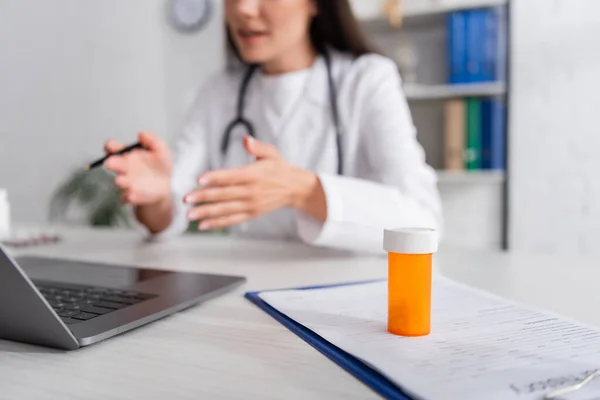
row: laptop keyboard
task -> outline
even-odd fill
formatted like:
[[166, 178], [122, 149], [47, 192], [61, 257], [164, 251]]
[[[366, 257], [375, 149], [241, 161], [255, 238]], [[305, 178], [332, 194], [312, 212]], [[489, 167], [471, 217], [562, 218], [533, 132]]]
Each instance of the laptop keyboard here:
[[127, 290], [120, 290], [96, 287], [73, 285], [64, 285], [48, 283], [36, 284], [38, 289], [46, 299], [50, 305], [66, 324], [74, 324], [90, 320], [153, 298], [158, 296]]

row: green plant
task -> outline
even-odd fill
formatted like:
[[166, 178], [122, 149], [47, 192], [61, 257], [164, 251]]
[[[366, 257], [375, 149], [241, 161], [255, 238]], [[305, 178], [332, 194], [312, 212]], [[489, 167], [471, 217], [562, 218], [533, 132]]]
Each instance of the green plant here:
[[50, 219], [54, 221], [59, 220], [63, 222], [82, 221], [93, 227], [129, 225], [126, 207], [120, 202], [120, 193], [113, 183], [113, 176], [103, 168], [90, 171], [81, 170], [74, 173], [58, 187], [53, 196], [50, 205]]
[[[120, 191], [113, 185], [114, 175], [104, 169], [100, 168], [91, 171], [81, 170], [75, 172], [64, 181], [57, 189], [52, 197], [50, 205], [50, 221], [73, 222], [78, 223], [82, 222], [93, 227], [105, 227], [130, 226], [129, 214], [126, 207], [120, 200]], [[205, 233], [198, 230], [198, 222], [190, 222], [187, 231], [193, 233]], [[211, 233], [228, 233], [227, 229], [220, 229]]]

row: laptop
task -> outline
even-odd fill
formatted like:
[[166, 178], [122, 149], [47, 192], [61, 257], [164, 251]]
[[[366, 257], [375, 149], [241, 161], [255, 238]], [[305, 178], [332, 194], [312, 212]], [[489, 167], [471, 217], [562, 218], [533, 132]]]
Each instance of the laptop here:
[[67, 350], [72, 350], [90, 345], [165, 317], [222, 294], [246, 282], [245, 277], [194, 273], [188, 273], [100, 264], [39, 257], [12, 257], [0, 246], [0, 339], [20, 342]]

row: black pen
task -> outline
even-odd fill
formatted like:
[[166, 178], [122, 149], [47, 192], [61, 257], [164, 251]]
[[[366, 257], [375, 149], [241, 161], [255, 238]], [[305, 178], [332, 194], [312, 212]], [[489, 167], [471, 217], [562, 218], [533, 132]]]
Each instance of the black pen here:
[[136, 143], [131, 145], [124, 148], [117, 152], [109, 154], [102, 158], [90, 164], [86, 167], [87, 170], [91, 170], [98, 167], [102, 166], [107, 159], [112, 156], [118, 155], [122, 155], [132, 151], [136, 149], [141, 149], [145, 148], [141, 145], [142, 144], [138, 142]]

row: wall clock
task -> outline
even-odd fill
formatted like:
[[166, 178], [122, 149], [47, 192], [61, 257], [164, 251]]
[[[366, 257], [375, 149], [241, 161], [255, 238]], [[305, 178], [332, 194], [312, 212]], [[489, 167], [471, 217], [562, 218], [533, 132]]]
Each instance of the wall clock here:
[[187, 33], [196, 32], [202, 29], [209, 20], [212, 13], [213, 4], [213, 0], [170, 0], [170, 9], [171, 19], [176, 29]]

